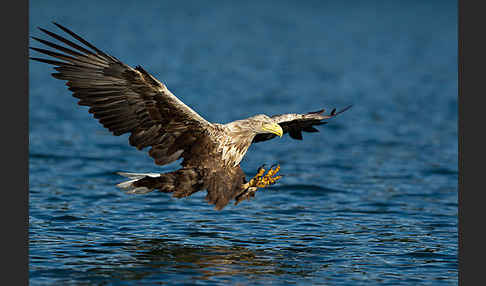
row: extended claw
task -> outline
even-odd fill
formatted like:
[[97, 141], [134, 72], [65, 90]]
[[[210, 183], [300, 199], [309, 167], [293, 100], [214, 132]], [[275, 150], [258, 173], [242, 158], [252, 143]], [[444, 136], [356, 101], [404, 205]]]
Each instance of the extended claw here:
[[[272, 166], [270, 170], [268, 171], [266, 176], [264, 177], [267, 177], [271, 179], [271, 177], [275, 175], [275, 174], [279, 172], [280, 168], [280, 167], [277, 163], [277, 165]], [[275, 166], [277, 167], [274, 167]]]
[[278, 180], [283, 176], [274, 176], [280, 171], [280, 167], [278, 164], [272, 166], [264, 176], [265, 171], [264, 166], [266, 165], [262, 165], [258, 170], [256, 175], [247, 183], [243, 187], [243, 191], [235, 197], [235, 204], [236, 205], [244, 199], [248, 199], [254, 196], [258, 188], [264, 188], [270, 185], [275, 184], [277, 180]]
[[264, 164], [258, 168], [257, 173], [254, 178], [257, 178], [262, 177], [265, 171], [265, 164]]
[[281, 166], [277, 165], [275, 166], [277, 167], [273, 167], [267, 171], [267, 172], [264, 176], [263, 174], [265, 170], [264, 169], [260, 169], [254, 178], [250, 180], [250, 186], [253, 186], [259, 188], [264, 188], [270, 185], [274, 185], [276, 181], [282, 177], [280, 176], [275, 176], [279, 171]]

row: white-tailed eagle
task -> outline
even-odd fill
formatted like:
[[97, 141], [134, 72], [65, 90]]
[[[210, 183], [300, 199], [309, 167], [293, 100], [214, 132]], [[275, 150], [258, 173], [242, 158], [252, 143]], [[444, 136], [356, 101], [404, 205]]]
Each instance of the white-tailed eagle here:
[[269, 116], [261, 114], [245, 119], [223, 124], [208, 122], [170, 92], [163, 83], [157, 80], [140, 66], [133, 68], [100, 50], [70, 30], [54, 22], [54, 24], [79, 42], [76, 43], [50, 31], [39, 28], [44, 33], [69, 47], [64, 46], [35, 37], [31, 38], [55, 50], [31, 47], [31, 49], [54, 58], [50, 59], [34, 57], [29, 59], [53, 65], [57, 72], [52, 74], [55, 78], [67, 81], [67, 85], [80, 105], [88, 106], [89, 110], [100, 123], [115, 135], [130, 133], [129, 144], [140, 150], [150, 146], [149, 153], [157, 165], [165, 165], [182, 158], [181, 169], [163, 174], [145, 173], [118, 173], [131, 179], [116, 185], [130, 193], [138, 194], [157, 190], [168, 193], [178, 198], [187, 197], [198, 191], [207, 190], [206, 200], [218, 210], [224, 208], [233, 198], [236, 204], [243, 200], [254, 196], [256, 190], [272, 184], [281, 177], [277, 175], [280, 167], [271, 168], [266, 174], [262, 166], [254, 177], [248, 182], [240, 166], [240, 162], [252, 143], [264, 141], [288, 133], [292, 139], [302, 140], [302, 132], [319, 132], [314, 126], [328, 123], [322, 120], [331, 118], [348, 109], [350, 105], [337, 113], [335, 108], [328, 115], [324, 115], [324, 109], [304, 114], [286, 114]]

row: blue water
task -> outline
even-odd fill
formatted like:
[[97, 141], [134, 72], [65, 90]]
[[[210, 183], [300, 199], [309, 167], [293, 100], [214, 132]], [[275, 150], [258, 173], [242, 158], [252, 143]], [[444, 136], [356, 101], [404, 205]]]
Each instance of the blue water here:
[[127, 136], [113, 137], [71, 96], [62, 82], [51, 77], [52, 68], [40, 63], [30, 63], [29, 230], [30, 285], [179, 285], [183, 284], [218, 285], [457, 285], [458, 270], [457, 199], [458, 170], [457, 115], [457, 3], [452, 1], [163, 1], [32, 1], [30, 12], [31, 35], [42, 36], [35, 26], [57, 30], [51, 21], [56, 21], [74, 30], [101, 48], [133, 66], [139, 64], [165, 83], [181, 99], [210, 121], [227, 122], [260, 113], [305, 112], [354, 104], [353, 108], [320, 128], [320, 133], [305, 134], [302, 142], [287, 137], [253, 145], [241, 165], [250, 178], [260, 165], [279, 163], [285, 177], [269, 189], [258, 191], [254, 199], [218, 212], [204, 201], [205, 191], [181, 200], [157, 192], [137, 196], [125, 194], [114, 186], [122, 180], [115, 172], [163, 172], [177, 168], [177, 164], [156, 167], [148, 155], [128, 145]]

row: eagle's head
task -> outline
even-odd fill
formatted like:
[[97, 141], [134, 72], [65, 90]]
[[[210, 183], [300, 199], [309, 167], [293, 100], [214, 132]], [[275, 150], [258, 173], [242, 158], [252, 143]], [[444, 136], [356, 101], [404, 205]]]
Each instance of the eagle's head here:
[[283, 135], [283, 131], [281, 126], [277, 123], [270, 117], [266, 115], [262, 114], [260, 114], [250, 118], [252, 123], [252, 127], [253, 131], [257, 134], [270, 133], [274, 134], [280, 137]]
[[283, 133], [282, 127], [270, 117], [264, 114], [260, 114], [248, 118], [231, 122], [224, 125], [230, 133], [234, 136], [245, 136], [269, 133], [274, 134], [281, 137]]

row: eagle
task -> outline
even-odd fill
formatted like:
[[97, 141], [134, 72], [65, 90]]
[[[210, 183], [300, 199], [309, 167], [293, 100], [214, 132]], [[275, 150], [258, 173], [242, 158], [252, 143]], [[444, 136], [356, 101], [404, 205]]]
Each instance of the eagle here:
[[303, 114], [284, 114], [269, 116], [262, 114], [224, 124], [209, 122], [180, 100], [161, 82], [140, 66], [133, 68], [125, 64], [117, 58], [102, 51], [66, 27], [54, 22], [57, 27], [74, 39], [68, 39], [58, 34], [39, 27], [40, 31], [59, 42], [49, 41], [33, 36], [31, 38], [50, 48], [46, 49], [35, 47], [29, 48], [51, 58], [30, 57], [31, 60], [53, 65], [56, 72], [51, 76], [64, 81], [80, 105], [89, 107], [89, 112], [106, 128], [116, 136], [129, 133], [129, 144], [140, 150], [149, 148], [148, 153], [157, 165], [165, 165], [181, 159], [181, 169], [164, 173], [117, 173], [129, 179], [116, 185], [130, 194], [143, 194], [156, 190], [170, 194], [177, 198], [187, 197], [199, 191], [207, 190], [206, 200], [217, 210], [221, 210], [233, 199], [235, 204], [254, 197], [257, 190], [273, 184], [281, 177], [278, 173], [281, 167], [277, 164], [266, 170], [263, 164], [253, 178], [247, 181], [245, 174], [239, 164], [251, 144], [269, 140], [287, 133], [292, 139], [302, 140], [302, 132], [318, 132], [315, 126], [327, 123], [326, 119], [331, 118], [351, 108], [348, 106], [337, 113], [335, 108], [327, 115], [324, 109]]

